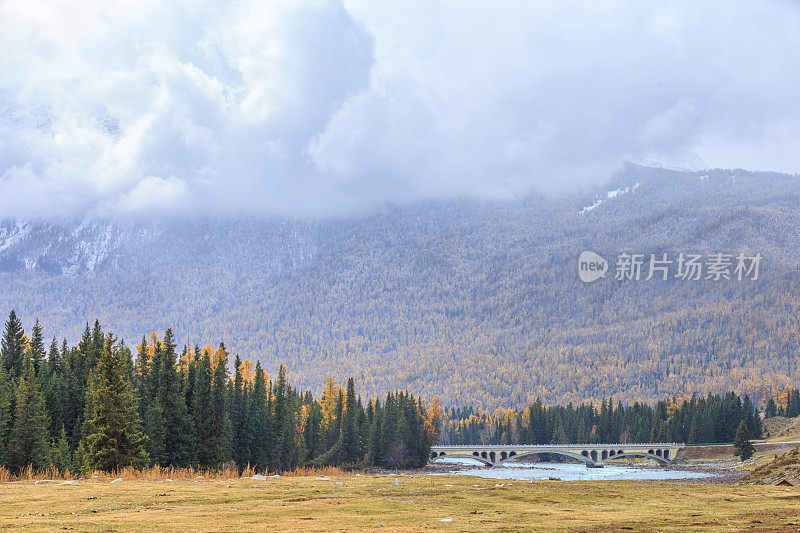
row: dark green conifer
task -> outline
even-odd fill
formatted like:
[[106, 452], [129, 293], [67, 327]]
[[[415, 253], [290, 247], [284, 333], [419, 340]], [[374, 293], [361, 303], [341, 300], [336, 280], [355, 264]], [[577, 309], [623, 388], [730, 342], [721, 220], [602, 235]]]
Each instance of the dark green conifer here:
[[220, 343], [217, 355], [217, 361], [213, 371], [211, 392], [212, 410], [212, 435], [216, 452], [214, 464], [219, 465], [231, 458], [231, 438], [232, 430], [230, 418], [228, 412], [228, 385], [227, 354], [224, 343]]
[[164, 464], [182, 467], [189, 466], [192, 460], [191, 428], [187, 408], [182, 394], [180, 381], [176, 366], [176, 360], [175, 345], [171, 328], [166, 330], [162, 347], [162, 368], [160, 374], [159, 391], [157, 396], [162, 412], [164, 433]]
[[751, 442], [751, 436], [744, 420], [742, 420], [738, 427], [734, 441], [734, 455], [740, 457], [741, 461], [745, 461], [751, 457], [755, 453], [755, 449]]
[[774, 398], [770, 397], [766, 406], [765, 411], [765, 418], [772, 418], [777, 416], [777, 406]]
[[268, 405], [267, 396], [267, 387], [261, 365], [257, 362], [252, 393], [249, 400], [248, 406], [247, 443], [249, 450], [250, 462], [252, 466], [260, 471], [268, 469], [267, 442]]
[[347, 391], [345, 403], [342, 414], [340, 428], [340, 438], [337, 444], [338, 448], [338, 464], [353, 465], [361, 459], [356, 422], [356, 397], [354, 387], [354, 380], [350, 378], [347, 384]]
[[27, 356], [32, 362], [35, 373], [38, 373], [46, 354], [44, 344], [42, 328], [37, 317], [35, 323], [31, 331], [31, 337], [28, 344]]
[[5, 324], [5, 328], [0, 345], [0, 359], [6, 372], [10, 379], [15, 380], [22, 376], [24, 365], [25, 335], [21, 323], [13, 309], [9, 315], [8, 321]]
[[16, 396], [14, 423], [8, 445], [9, 463], [13, 471], [20, 471], [30, 465], [36, 470], [44, 469], [49, 463], [49, 418], [46, 411], [44, 399], [38, 381], [35, 376], [32, 362], [28, 361], [26, 365], [26, 370], [19, 383]]
[[126, 467], [142, 467], [147, 465], [147, 457], [144, 445], [145, 438], [140, 431], [135, 398], [131, 384], [125, 377], [123, 370], [124, 365], [115, 338], [110, 333], [106, 338], [98, 363], [91, 392], [93, 409], [91, 413], [90, 423], [91, 431], [86, 440], [86, 463], [89, 467], [114, 472]]
[[211, 386], [212, 381], [211, 364], [209, 356], [205, 353], [196, 364], [195, 390], [193, 400], [193, 416], [195, 432], [195, 446], [199, 465], [205, 467], [215, 465], [218, 459], [217, 449], [214, 441]]

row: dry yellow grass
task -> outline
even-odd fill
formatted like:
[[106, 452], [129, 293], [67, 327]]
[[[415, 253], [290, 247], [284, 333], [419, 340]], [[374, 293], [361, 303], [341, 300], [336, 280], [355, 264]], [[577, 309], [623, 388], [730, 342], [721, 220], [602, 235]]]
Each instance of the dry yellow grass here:
[[[194, 480], [199, 476], [207, 480], [228, 479], [239, 477], [251, 477], [256, 474], [271, 475], [268, 471], [251, 469], [248, 465], [240, 475], [236, 468], [211, 468], [205, 469], [162, 467], [156, 466], [145, 469], [126, 468], [116, 472], [92, 471], [83, 476], [72, 475], [67, 471], [61, 471], [52, 466], [42, 471], [34, 471], [30, 465], [17, 475], [12, 475], [5, 467], [0, 467], [0, 482], [48, 480], [97, 480], [101, 482], [121, 478], [140, 481]], [[327, 466], [316, 468], [298, 468], [293, 471], [284, 472], [282, 476], [319, 476], [344, 475], [344, 471], [336, 467]]]
[[755, 487], [645, 482], [512, 482], [461, 476], [401, 476], [397, 486], [393, 476], [365, 476], [348, 475], [321, 479], [313, 477], [284, 477], [262, 481], [247, 479], [159, 482], [127, 480], [112, 485], [99, 479], [81, 481], [79, 486], [14, 482], [0, 484], [0, 528], [25, 531], [71, 530], [86, 531], [355, 531], [566, 531], [606, 530], [647, 531], [731, 531], [745, 528], [751, 531], [797, 530], [800, 526], [800, 490], [761, 486]]

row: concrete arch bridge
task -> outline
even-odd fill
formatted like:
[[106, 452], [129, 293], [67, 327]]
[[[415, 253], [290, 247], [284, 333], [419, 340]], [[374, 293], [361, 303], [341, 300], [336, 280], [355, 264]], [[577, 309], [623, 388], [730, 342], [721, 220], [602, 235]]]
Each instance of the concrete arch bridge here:
[[666, 465], [675, 460], [678, 453], [686, 446], [682, 443], [647, 443], [643, 444], [586, 444], [564, 445], [478, 445], [432, 446], [429, 460], [449, 458], [466, 458], [476, 460], [488, 466], [499, 466], [505, 461], [543, 453], [559, 455], [572, 458], [584, 463], [589, 467], [602, 467], [607, 460], [638, 457], [651, 459], [662, 465]]

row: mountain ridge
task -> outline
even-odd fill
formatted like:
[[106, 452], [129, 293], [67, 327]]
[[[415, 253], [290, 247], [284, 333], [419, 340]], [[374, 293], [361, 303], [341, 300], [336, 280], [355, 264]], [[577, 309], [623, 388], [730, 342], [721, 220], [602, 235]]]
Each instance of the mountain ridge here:
[[[454, 200], [395, 207], [363, 217], [321, 220], [191, 220], [113, 223], [32, 223], [25, 239], [11, 236], [17, 222], [0, 223], [0, 307], [16, 308], [29, 325], [37, 315], [50, 333], [75, 339], [85, 321], [96, 318], [133, 344], [145, 332], [173, 327], [183, 342], [203, 344], [222, 337], [232, 352], [261, 361], [269, 369], [286, 362], [297, 385], [315, 387], [328, 376], [354, 375], [368, 394], [406, 386], [429, 396], [439, 394], [449, 404], [475, 403], [488, 407], [528, 404], [538, 395], [549, 401], [576, 401], [611, 396], [630, 401], [735, 388], [762, 399], [774, 388], [800, 379], [794, 360], [800, 340], [794, 317], [799, 307], [796, 255], [800, 250], [800, 182], [794, 175], [724, 170], [682, 172], [631, 165], [601, 190], [554, 199], [534, 196], [518, 200]], [[641, 253], [758, 251], [767, 259], [763, 278], [753, 282], [619, 282], [608, 278], [587, 286], [577, 281], [577, 254], [588, 248], [610, 259], [624, 251]], [[597, 208], [580, 213], [602, 196]], [[752, 322], [764, 327], [748, 332]]]

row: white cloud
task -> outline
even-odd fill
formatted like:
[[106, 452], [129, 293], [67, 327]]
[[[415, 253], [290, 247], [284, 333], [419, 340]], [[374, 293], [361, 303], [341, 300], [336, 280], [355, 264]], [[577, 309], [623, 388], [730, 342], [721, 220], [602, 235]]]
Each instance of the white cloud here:
[[329, 214], [418, 199], [471, 195], [513, 196], [534, 189], [552, 193], [603, 180], [625, 160], [668, 158], [694, 151], [710, 165], [799, 171], [800, 103], [795, 95], [800, 71], [800, 6], [787, 2], [576, 2], [487, 2], [444, 0], [395, 1], [273, 0], [143, 2], [0, 0], [0, 217], [35, 217], [97, 212], [185, 211], [225, 214]]

